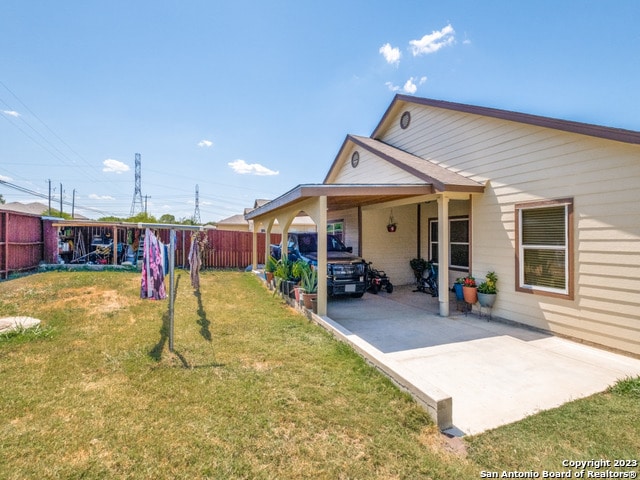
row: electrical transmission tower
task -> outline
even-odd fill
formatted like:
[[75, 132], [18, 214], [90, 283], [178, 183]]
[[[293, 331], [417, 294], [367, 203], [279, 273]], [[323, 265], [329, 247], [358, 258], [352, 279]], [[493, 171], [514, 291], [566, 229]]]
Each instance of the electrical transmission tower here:
[[200, 224], [201, 222], [199, 203], [199, 189], [198, 185], [196, 185], [195, 194], [195, 208], [194, 212], [193, 221], [196, 224]]
[[141, 156], [138, 152], [135, 155], [135, 188], [131, 207], [130, 216], [134, 217], [137, 213], [141, 213], [144, 211], [142, 198], [141, 187]]

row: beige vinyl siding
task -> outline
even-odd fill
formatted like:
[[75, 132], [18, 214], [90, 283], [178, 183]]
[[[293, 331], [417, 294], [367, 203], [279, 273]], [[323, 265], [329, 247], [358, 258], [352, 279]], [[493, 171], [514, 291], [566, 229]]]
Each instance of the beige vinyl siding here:
[[417, 249], [417, 205], [407, 205], [393, 208], [393, 215], [398, 227], [396, 232], [387, 232], [386, 226], [389, 220], [390, 208], [363, 209], [362, 215], [363, 255], [365, 260], [373, 263], [374, 267], [385, 271], [393, 285], [406, 285], [416, 283], [409, 262], [415, 256]]
[[[499, 295], [493, 315], [640, 355], [640, 146], [442, 109], [413, 105], [409, 109], [412, 115], [411, 125], [404, 131], [396, 125], [391, 126], [380, 140], [451, 169], [486, 185], [485, 194], [473, 196], [472, 223], [472, 273], [481, 279], [490, 270], [497, 271]], [[515, 292], [515, 203], [570, 197], [574, 202], [573, 231], [574, 235], [575, 295], [573, 300]]]
[[[351, 149], [345, 157], [344, 155], [345, 160], [336, 175], [331, 181], [331, 183], [342, 184], [393, 184], [416, 183], [416, 177], [382, 159], [362, 148]], [[359, 165], [355, 168], [352, 167], [350, 159], [352, 154], [356, 149], [359, 153], [360, 157]]]

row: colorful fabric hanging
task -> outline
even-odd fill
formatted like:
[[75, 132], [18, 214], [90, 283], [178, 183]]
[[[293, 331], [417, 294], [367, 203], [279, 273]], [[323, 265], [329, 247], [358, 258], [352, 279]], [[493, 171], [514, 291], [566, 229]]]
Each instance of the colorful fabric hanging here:
[[141, 286], [141, 298], [148, 298], [157, 300], [166, 298], [166, 291], [164, 283], [164, 270], [160, 245], [159, 241], [153, 232], [148, 227], [145, 231]]
[[188, 258], [190, 266], [190, 275], [192, 287], [196, 289], [200, 289], [199, 275], [199, 271], [201, 266], [201, 262], [200, 247], [198, 240], [198, 233], [192, 235], [191, 245], [189, 254]]

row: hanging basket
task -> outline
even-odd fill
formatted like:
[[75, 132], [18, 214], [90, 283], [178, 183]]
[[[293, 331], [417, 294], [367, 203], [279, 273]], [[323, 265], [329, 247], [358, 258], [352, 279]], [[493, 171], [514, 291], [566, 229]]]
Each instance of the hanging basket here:
[[397, 225], [394, 219], [393, 215], [393, 211], [391, 208], [391, 210], [387, 226], [387, 231], [391, 233], [395, 232], [397, 228]]

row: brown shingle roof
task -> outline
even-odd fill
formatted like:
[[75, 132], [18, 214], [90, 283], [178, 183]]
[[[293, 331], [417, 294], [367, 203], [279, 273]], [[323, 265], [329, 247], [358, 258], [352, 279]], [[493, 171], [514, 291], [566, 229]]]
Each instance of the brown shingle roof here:
[[385, 160], [408, 172], [427, 183], [431, 184], [439, 191], [448, 191], [453, 190], [457, 191], [480, 192], [484, 190], [483, 186], [477, 182], [427, 160], [391, 146], [378, 140], [367, 137], [349, 135], [347, 139]]

